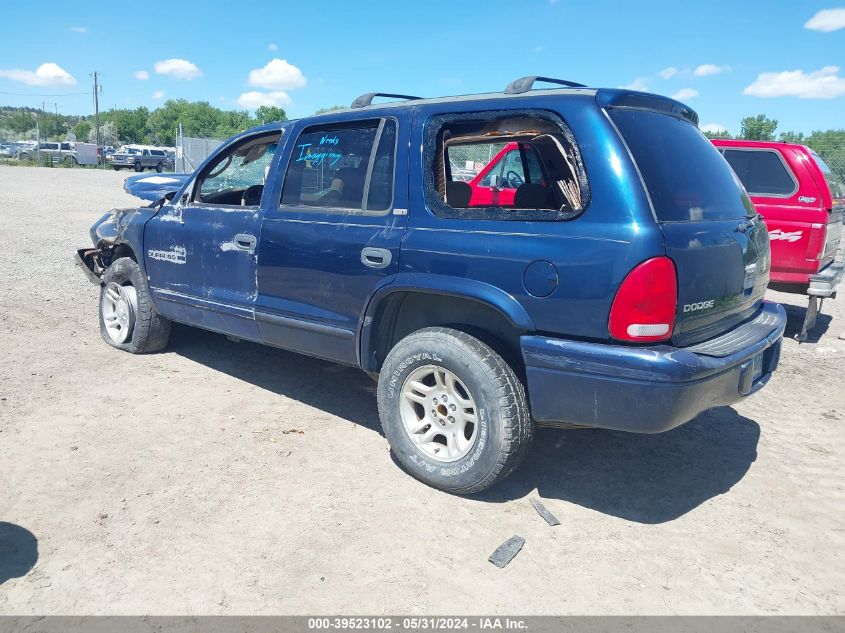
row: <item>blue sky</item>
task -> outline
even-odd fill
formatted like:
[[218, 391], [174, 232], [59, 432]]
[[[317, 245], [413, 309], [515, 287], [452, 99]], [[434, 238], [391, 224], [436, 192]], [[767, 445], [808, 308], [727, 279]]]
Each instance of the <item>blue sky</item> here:
[[63, 113], [91, 113], [90, 71], [99, 70], [102, 82], [101, 107], [155, 107], [168, 98], [202, 99], [226, 109], [248, 109], [262, 102], [283, 105], [291, 117], [305, 116], [324, 106], [349, 104], [358, 94], [371, 91], [397, 92], [430, 96], [500, 90], [515, 77], [532, 74], [567, 78], [593, 86], [630, 86], [680, 98], [699, 112], [702, 125], [720, 125], [738, 133], [740, 117], [761, 112], [780, 120], [779, 131], [845, 128], [845, 2], [746, 0], [672, 3], [647, 1], [567, 0], [378, 2], [194, 1], [140, 3], [109, 2], [13, 2], [3, 6], [4, 25], [0, 56], [0, 104], [39, 106], [43, 100]]

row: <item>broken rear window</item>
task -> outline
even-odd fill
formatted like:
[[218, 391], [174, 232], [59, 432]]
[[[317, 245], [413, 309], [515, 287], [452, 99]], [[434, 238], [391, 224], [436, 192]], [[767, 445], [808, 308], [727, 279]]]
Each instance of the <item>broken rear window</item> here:
[[574, 218], [584, 210], [587, 200], [587, 184], [580, 155], [573, 136], [558, 118], [548, 113], [499, 112], [434, 117], [427, 133], [427, 150], [429, 170], [426, 195], [432, 209], [439, 215], [469, 219], [558, 220]]

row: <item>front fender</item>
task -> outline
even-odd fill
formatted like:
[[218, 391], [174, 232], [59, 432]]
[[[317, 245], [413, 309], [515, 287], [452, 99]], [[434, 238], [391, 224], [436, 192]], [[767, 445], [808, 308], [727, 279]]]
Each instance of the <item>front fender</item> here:
[[517, 329], [527, 333], [534, 332], [535, 328], [532, 320], [524, 308], [513, 296], [494, 286], [480, 281], [445, 275], [422, 273], [400, 273], [386, 278], [373, 294], [360, 321], [358, 337], [358, 354], [360, 366], [367, 371], [371, 370], [368, 351], [372, 348], [373, 339], [376, 334], [373, 330], [374, 321], [379, 309], [390, 296], [402, 292], [427, 293], [476, 301], [497, 311]]
[[90, 235], [93, 243], [96, 247], [101, 249], [123, 244], [131, 248], [137, 259], [139, 266], [144, 270], [143, 253], [143, 233], [146, 222], [156, 214], [158, 209], [145, 207], [140, 208], [114, 209], [103, 215], [90, 229]]

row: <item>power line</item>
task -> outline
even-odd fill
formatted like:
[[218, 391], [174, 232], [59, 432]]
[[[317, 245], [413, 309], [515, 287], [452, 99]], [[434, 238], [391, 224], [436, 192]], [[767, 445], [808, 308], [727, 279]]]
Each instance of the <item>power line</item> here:
[[0, 92], [0, 95], [22, 96], [29, 97], [54, 97], [77, 96], [90, 94], [88, 92], [72, 93], [41, 94], [26, 93], [6, 92]]

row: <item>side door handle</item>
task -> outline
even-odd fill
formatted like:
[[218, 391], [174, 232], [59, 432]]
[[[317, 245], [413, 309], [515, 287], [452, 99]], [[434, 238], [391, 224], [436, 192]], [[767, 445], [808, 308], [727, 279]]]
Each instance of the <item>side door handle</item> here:
[[248, 234], [237, 234], [234, 238], [234, 244], [238, 249], [250, 252], [254, 251], [257, 241], [255, 236]]
[[364, 265], [373, 268], [380, 269], [389, 266], [392, 260], [392, 255], [390, 251], [386, 249], [370, 247], [365, 247], [361, 252], [361, 260]]

